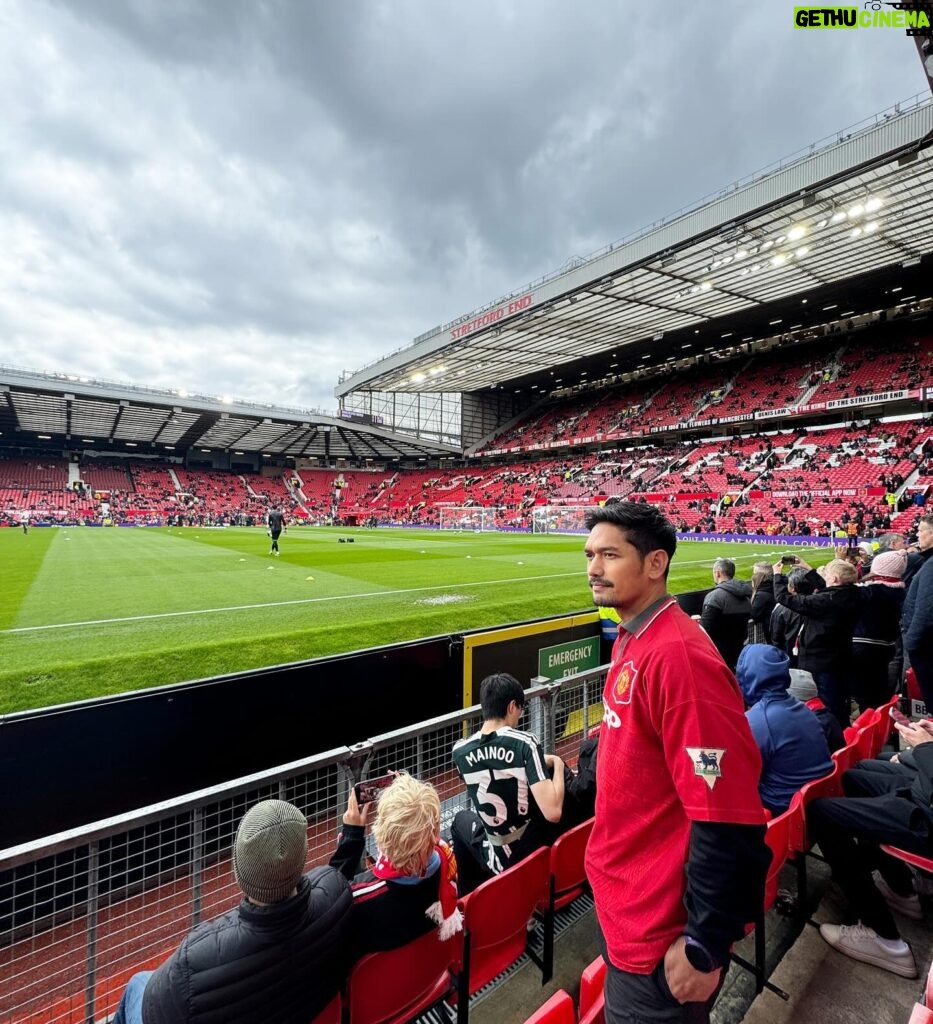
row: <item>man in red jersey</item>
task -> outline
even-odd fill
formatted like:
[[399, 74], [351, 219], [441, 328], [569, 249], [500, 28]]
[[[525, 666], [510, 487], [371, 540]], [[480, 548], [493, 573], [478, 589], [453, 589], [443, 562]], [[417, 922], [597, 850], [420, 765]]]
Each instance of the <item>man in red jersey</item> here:
[[729, 950], [761, 905], [770, 853], [764, 841], [765, 816], [757, 790], [761, 764], [736, 681], [709, 638], [667, 592], [667, 574], [677, 544], [673, 526], [657, 509], [644, 503], [623, 502], [593, 510], [586, 516], [588, 577], [596, 605], [616, 608], [621, 620], [606, 684], [597, 765], [596, 819], [586, 858], [607, 962], [606, 1017], [608, 1024], [639, 1021], [706, 1022], [728, 964]]

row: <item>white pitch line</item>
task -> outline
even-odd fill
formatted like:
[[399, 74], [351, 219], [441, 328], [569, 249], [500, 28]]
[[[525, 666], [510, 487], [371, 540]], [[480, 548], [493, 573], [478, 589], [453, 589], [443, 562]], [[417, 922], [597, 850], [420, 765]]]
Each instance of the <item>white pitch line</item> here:
[[[0, 635], [17, 634], [77, 627], [83, 627], [152, 620], [272, 608], [336, 601], [378, 597], [382, 598], [415, 593], [516, 583], [531, 582], [584, 575], [584, 570], [566, 573], [531, 576], [424, 587], [337, 595], [326, 597], [310, 598], [203, 609], [199, 609], [92, 620], [88, 620], [5, 629], [0, 631]], [[711, 560], [705, 559], [678, 563], [682, 565], [710, 564]], [[761, 555], [736, 555], [733, 560], [748, 558], [761, 558]]]

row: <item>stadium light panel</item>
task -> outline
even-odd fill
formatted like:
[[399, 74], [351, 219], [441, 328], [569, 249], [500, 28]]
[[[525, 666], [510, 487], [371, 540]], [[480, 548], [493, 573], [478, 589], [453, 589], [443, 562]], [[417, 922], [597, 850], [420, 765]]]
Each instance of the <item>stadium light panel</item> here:
[[844, 211], [838, 211], [834, 213], [831, 219], [831, 223], [837, 224], [845, 220], [847, 215]]
[[804, 237], [807, 232], [807, 229], [805, 225], [799, 224], [791, 228], [788, 233], [788, 239], [792, 241], [798, 240]]
[[883, 201], [880, 197], [874, 196], [866, 200], [865, 207], [866, 212], [874, 212], [882, 206]]
[[865, 212], [865, 208], [863, 204], [857, 203], [847, 211], [847, 216], [851, 219], [859, 218]]

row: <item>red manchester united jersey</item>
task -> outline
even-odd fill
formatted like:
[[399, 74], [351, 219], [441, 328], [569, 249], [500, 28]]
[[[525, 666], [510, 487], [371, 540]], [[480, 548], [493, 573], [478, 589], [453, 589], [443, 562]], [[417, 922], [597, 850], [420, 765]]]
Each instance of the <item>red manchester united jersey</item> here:
[[669, 597], [620, 629], [604, 691], [604, 712], [597, 763], [596, 823], [587, 849], [587, 870], [610, 959], [616, 967], [634, 973], [649, 973], [683, 929], [687, 918], [683, 900], [692, 820], [757, 825], [766, 821], [757, 789], [761, 766], [760, 756], [748, 726], [738, 685], [706, 634]]

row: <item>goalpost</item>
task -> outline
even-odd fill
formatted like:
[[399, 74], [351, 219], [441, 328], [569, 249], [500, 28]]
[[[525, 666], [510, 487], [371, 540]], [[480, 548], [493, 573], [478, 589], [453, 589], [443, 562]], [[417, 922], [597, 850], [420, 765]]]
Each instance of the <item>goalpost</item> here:
[[491, 507], [471, 506], [457, 507], [442, 507], [440, 509], [439, 528], [443, 530], [452, 530], [464, 532], [486, 532], [495, 531], [507, 509], [501, 506]]
[[548, 505], [544, 506], [536, 506], [533, 511], [533, 533], [576, 534], [583, 534], [587, 532], [583, 521], [586, 513], [593, 510], [594, 506], [562, 505]]

